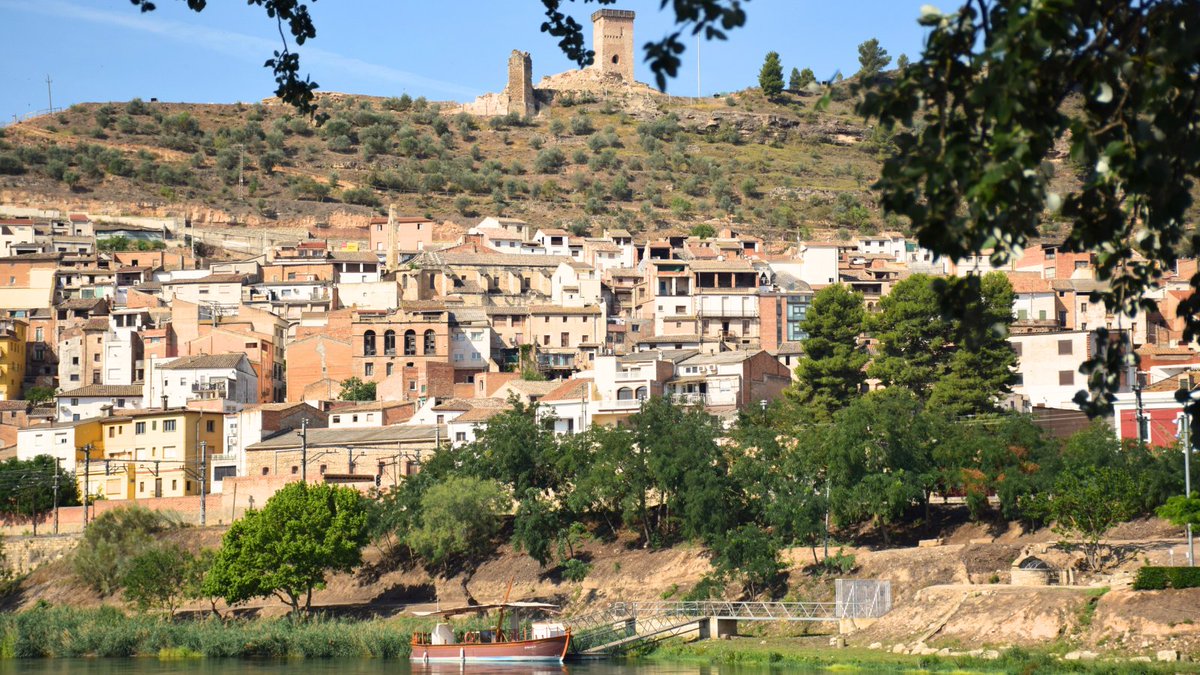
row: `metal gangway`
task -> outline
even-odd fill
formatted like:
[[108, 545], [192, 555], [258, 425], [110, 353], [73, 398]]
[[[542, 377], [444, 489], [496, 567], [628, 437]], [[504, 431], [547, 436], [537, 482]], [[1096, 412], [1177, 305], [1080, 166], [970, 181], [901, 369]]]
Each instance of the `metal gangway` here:
[[684, 601], [620, 602], [609, 604], [605, 609], [567, 619], [572, 631], [571, 652], [578, 655], [597, 655], [618, 653], [636, 645], [695, 632], [703, 637], [710, 621], [836, 622], [845, 619], [881, 617], [891, 609], [891, 582], [870, 580], [836, 580], [836, 601], [830, 602], [742, 602], [716, 600]]

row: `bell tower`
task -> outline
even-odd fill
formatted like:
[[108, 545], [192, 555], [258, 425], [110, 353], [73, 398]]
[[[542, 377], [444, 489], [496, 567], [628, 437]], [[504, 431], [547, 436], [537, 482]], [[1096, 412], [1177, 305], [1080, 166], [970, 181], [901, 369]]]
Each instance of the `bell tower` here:
[[635, 12], [627, 10], [601, 9], [590, 15], [593, 22], [593, 49], [595, 53], [594, 67], [598, 68], [605, 74], [614, 73], [620, 76], [627, 83], [634, 83], [634, 60], [633, 33]]

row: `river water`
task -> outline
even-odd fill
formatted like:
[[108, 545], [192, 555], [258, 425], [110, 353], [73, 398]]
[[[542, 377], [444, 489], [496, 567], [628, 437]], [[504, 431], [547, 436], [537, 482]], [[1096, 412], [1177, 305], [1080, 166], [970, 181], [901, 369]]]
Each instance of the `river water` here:
[[350, 659], [346, 660], [205, 660], [164, 662], [154, 658], [135, 659], [74, 659], [0, 660], [0, 675], [523, 675], [530, 673], [537, 675], [758, 675], [781, 673], [816, 673], [829, 671], [799, 667], [761, 666], [709, 666], [705, 665], [628, 663], [617, 661], [596, 661], [558, 666], [419, 665], [403, 660]]

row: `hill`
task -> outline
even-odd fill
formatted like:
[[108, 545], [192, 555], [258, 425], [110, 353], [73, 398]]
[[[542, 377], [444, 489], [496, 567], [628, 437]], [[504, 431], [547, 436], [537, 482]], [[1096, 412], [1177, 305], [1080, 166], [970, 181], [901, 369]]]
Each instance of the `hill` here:
[[473, 223], [478, 216], [498, 213], [582, 232], [617, 226], [636, 231], [688, 228], [709, 218], [734, 221], [748, 231], [778, 240], [823, 229], [837, 235], [897, 227], [898, 223], [883, 221], [869, 191], [889, 142], [855, 115], [848, 86], [840, 85], [826, 111], [815, 111], [816, 95], [789, 92], [770, 102], [754, 89], [711, 100], [657, 95], [635, 107], [585, 94], [558, 97], [534, 118], [471, 116], [456, 105], [325, 93], [320, 104], [331, 118], [319, 128], [278, 102], [223, 105], [144, 102], [82, 104], [4, 128], [0, 141], [0, 201], [64, 204], [79, 209], [186, 215], [198, 223], [231, 221], [262, 227], [340, 226], [395, 205], [398, 212]]

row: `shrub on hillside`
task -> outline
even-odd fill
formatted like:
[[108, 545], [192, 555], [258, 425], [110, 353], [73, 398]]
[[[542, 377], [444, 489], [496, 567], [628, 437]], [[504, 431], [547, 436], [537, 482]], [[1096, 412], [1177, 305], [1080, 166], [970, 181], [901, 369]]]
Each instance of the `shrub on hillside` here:
[[87, 527], [72, 560], [75, 573], [94, 590], [105, 596], [113, 594], [120, 586], [136, 557], [155, 542], [162, 533], [181, 527], [182, 523], [177, 515], [169, 512], [155, 511], [139, 506], [128, 506], [114, 509], [101, 514]]
[[1200, 588], [1200, 568], [1145, 566], [1139, 569], [1132, 586], [1136, 590], [1153, 590], [1195, 588]]

